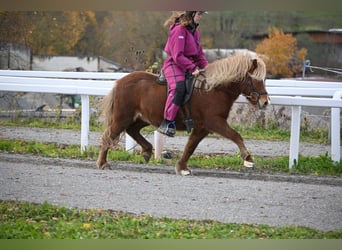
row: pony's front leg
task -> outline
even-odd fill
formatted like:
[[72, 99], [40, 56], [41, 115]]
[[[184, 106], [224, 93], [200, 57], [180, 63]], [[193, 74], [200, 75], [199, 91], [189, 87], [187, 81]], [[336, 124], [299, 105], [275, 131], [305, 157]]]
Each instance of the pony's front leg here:
[[241, 157], [244, 161], [243, 165], [247, 168], [254, 168], [255, 166], [254, 161], [251, 155], [247, 149], [240, 134], [233, 129], [229, 127], [231, 130], [230, 134], [233, 134], [233, 142], [235, 142], [238, 147], [239, 148]]
[[239, 148], [241, 157], [244, 161], [243, 165], [247, 168], [254, 168], [255, 166], [254, 161], [251, 155], [247, 149], [240, 134], [236, 131], [230, 127], [228, 126], [229, 127], [228, 132], [229, 130], [227, 138], [231, 139], [234, 143], [235, 142], [238, 147]]
[[238, 147], [239, 148], [241, 157], [244, 161], [243, 166], [249, 168], [254, 168], [255, 164], [254, 165], [254, 161], [251, 155], [247, 149], [244, 143], [243, 139], [239, 133], [235, 130], [228, 126], [229, 128], [229, 133], [228, 131], [229, 137], [227, 138], [229, 138], [234, 142], [235, 142]]
[[233, 141], [238, 147], [239, 148], [241, 157], [244, 161], [244, 167], [250, 168], [254, 168], [254, 161], [252, 157], [248, 151], [246, 147], [240, 134], [235, 130], [228, 125], [225, 119], [221, 119], [218, 121], [216, 121], [212, 123], [211, 129], [221, 135]]
[[194, 151], [197, 147], [199, 143], [204, 137], [208, 135], [208, 131], [205, 130], [197, 131], [194, 129], [190, 136], [186, 145], [183, 153], [181, 157], [177, 162], [175, 166], [176, 175], [177, 174], [179, 174], [184, 176], [189, 175], [191, 175], [191, 170], [187, 167], [187, 163]]

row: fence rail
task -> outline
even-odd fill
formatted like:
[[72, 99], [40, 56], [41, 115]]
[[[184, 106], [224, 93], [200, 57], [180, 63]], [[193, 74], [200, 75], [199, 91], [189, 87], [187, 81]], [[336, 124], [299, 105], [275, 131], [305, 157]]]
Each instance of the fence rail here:
[[[107, 94], [115, 84], [115, 80], [119, 79], [128, 74], [126, 73], [75, 72], [43, 71], [30, 71], [0, 70], [0, 91], [29, 92], [80, 95], [82, 104], [81, 111], [81, 150], [86, 150], [88, 146], [89, 122], [89, 96], [96, 95], [102, 96]], [[292, 106], [291, 133], [290, 144], [289, 165], [290, 169], [298, 160], [301, 107], [305, 106], [324, 107], [331, 108], [331, 158], [337, 162], [341, 161], [340, 136], [340, 110], [342, 107], [342, 82], [334, 82], [286, 80], [267, 80], [266, 85], [273, 105]], [[155, 138], [155, 152], [161, 152], [160, 146], [156, 142], [161, 141]], [[236, 101], [240, 103], [247, 103], [246, 99], [241, 96]], [[160, 136], [158, 132], [154, 136]]]

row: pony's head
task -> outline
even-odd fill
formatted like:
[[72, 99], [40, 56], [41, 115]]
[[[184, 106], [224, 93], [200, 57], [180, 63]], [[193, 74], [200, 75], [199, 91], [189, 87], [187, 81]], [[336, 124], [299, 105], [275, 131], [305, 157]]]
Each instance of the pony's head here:
[[266, 68], [265, 64], [259, 56], [248, 53], [237, 53], [237, 54], [212, 62], [205, 68], [206, 84], [206, 89], [209, 91], [216, 88], [223, 87], [227, 87], [229, 93], [243, 94], [251, 104], [258, 106], [260, 108], [264, 108], [270, 103], [268, 95], [265, 88]]
[[251, 60], [250, 67], [246, 74], [245, 78], [241, 85], [241, 92], [252, 105], [257, 106], [261, 109], [266, 107], [270, 103], [270, 99], [266, 90], [265, 83], [266, 68], [264, 62], [259, 58], [254, 58], [249, 60]]

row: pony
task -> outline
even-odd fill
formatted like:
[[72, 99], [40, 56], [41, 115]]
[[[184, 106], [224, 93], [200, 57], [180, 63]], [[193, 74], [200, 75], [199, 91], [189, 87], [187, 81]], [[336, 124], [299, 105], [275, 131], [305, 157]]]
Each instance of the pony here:
[[[180, 159], [176, 162], [175, 169], [176, 174], [185, 175], [193, 174], [186, 164], [202, 139], [210, 133], [216, 133], [232, 141], [238, 146], [244, 166], [248, 168], [254, 168], [254, 161], [247, 149], [240, 134], [228, 125], [227, 121], [231, 107], [240, 94], [244, 95], [251, 105], [261, 109], [265, 108], [270, 102], [268, 94], [265, 87], [266, 67], [260, 56], [248, 54], [237, 54], [217, 60], [211, 63], [196, 77], [193, 91], [190, 101], [190, 111], [194, 124]], [[158, 128], [163, 119], [163, 111], [167, 96], [167, 86], [157, 83], [158, 75], [149, 72], [135, 71], [118, 80], [108, 95], [103, 98], [103, 113], [106, 127], [101, 138], [102, 142], [97, 161], [98, 168], [103, 169], [110, 166], [107, 160], [107, 151], [117, 144], [121, 133], [125, 131], [142, 147], [141, 153], [146, 163], [151, 159], [153, 147], [141, 134], [140, 130], [146, 126], [152, 125]], [[186, 112], [180, 109], [175, 119], [177, 130], [187, 130], [183, 121]]]

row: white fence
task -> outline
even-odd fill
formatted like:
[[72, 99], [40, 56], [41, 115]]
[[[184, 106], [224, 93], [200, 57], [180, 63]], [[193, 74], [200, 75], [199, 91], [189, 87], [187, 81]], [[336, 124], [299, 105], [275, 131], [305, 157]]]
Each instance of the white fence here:
[[[89, 123], [89, 96], [96, 95], [106, 95], [114, 85], [116, 80], [128, 73], [107, 73], [85, 72], [67, 72], [45, 71], [28, 71], [0, 70], [0, 91], [30, 92], [47, 93], [54, 93], [76, 95], [81, 95], [82, 109], [81, 114], [82, 118], [81, 123], [81, 150], [85, 150], [88, 145]], [[273, 105], [292, 106], [291, 132], [289, 162], [290, 169], [298, 160], [301, 106], [311, 106], [331, 108], [331, 158], [336, 162], [341, 161], [340, 138], [340, 108], [342, 108], [342, 82], [326, 82], [287, 80], [267, 80], [266, 85]], [[161, 150], [156, 142], [161, 140], [155, 139], [155, 150], [160, 152]], [[246, 99], [242, 96], [238, 98], [237, 102], [245, 103]], [[158, 132], [154, 134], [158, 137]]]

